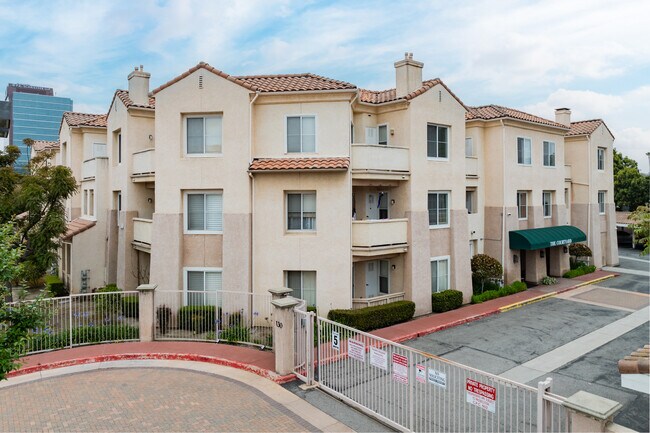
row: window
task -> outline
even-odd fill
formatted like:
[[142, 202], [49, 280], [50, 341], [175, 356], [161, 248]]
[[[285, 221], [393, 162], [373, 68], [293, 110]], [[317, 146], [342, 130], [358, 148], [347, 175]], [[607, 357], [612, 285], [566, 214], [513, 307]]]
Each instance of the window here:
[[293, 290], [292, 296], [296, 298], [305, 300], [308, 306], [316, 306], [316, 271], [285, 271], [286, 281], [286, 286]]
[[185, 305], [200, 306], [211, 305], [220, 306], [221, 302], [217, 293], [222, 290], [222, 271], [218, 268], [186, 268], [185, 271], [186, 276], [185, 281]]
[[556, 163], [555, 164], [556, 147], [554, 142], [544, 141], [543, 144], [543, 165], [549, 167], [555, 167]]
[[197, 155], [222, 154], [222, 115], [213, 115], [215, 116], [189, 117], [186, 120], [186, 149], [188, 155]]
[[518, 164], [527, 165], [531, 165], [531, 141], [529, 138], [517, 137], [517, 158]]
[[82, 206], [82, 213], [84, 216], [93, 217], [94, 215], [94, 189], [83, 189]]
[[568, 208], [570, 205], [569, 193], [569, 189], [567, 188], [565, 188], [564, 193], [565, 202], [565, 206]]
[[449, 225], [449, 192], [429, 192], [428, 197], [429, 226], [445, 226]]
[[122, 201], [122, 196], [121, 192], [117, 192], [116, 194], [115, 207], [117, 211], [117, 223], [118, 227], [121, 227], [121, 221]]
[[521, 219], [527, 219], [527, 192], [517, 192], [517, 200], [518, 218]]
[[445, 257], [431, 258], [431, 289], [432, 293], [442, 292], [449, 289], [449, 256]]
[[465, 140], [465, 156], [468, 157], [473, 157], [475, 156], [475, 152], [473, 144], [473, 140], [472, 137], [467, 137]]
[[118, 147], [118, 158], [117, 156], [118, 163], [119, 165], [122, 161], [122, 137], [121, 133], [118, 133], [117, 135]]
[[107, 157], [106, 144], [104, 143], [93, 143], [93, 156], [94, 158], [101, 157]]
[[474, 190], [466, 190], [466, 207], [469, 215], [470, 214], [476, 213], [476, 204], [475, 200], [476, 196], [476, 191]]
[[599, 214], [604, 215], [605, 213], [606, 192], [607, 191], [598, 191], [598, 202]]
[[371, 144], [388, 145], [389, 139], [389, 128], [388, 124], [383, 124], [376, 127], [366, 127], [366, 144]]
[[427, 126], [427, 156], [431, 158], [448, 159], [448, 127], [429, 124]]
[[61, 164], [64, 166], [68, 165], [67, 164], [67, 142], [63, 142], [61, 146]]
[[550, 191], [543, 191], [543, 195], [542, 199], [543, 205], [543, 214], [544, 218], [551, 218], [552, 216], [552, 192]]
[[287, 229], [293, 231], [312, 231], [316, 230], [316, 193], [287, 193]]
[[88, 190], [84, 189], [83, 191], [82, 204], [82, 211], [83, 215], [88, 215], [88, 208], [87, 204], [88, 200]]
[[389, 264], [390, 264], [388, 260], [379, 260], [379, 289], [380, 293], [385, 294], [389, 294]]
[[188, 193], [186, 196], [186, 231], [191, 232], [222, 232], [223, 228], [222, 223], [222, 214], [223, 206], [221, 193]]
[[291, 116], [287, 117], [287, 153], [306, 153], [315, 152], [316, 150], [315, 116]]
[[605, 168], [605, 148], [598, 147], [597, 152], [597, 166], [598, 170], [604, 170]]
[[389, 125], [385, 124], [383, 125], [379, 125], [378, 128], [378, 144], [383, 145], [387, 145], [388, 143], [388, 126]]

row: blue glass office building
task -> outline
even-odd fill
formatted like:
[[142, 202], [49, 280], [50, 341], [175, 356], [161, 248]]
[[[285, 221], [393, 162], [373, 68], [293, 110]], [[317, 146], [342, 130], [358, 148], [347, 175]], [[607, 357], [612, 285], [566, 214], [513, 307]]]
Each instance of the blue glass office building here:
[[73, 103], [70, 98], [56, 97], [52, 89], [18, 84], [10, 84], [7, 88], [7, 99], [11, 104], [12, 117], [9, 137], [9, 141], [21, 150], [21, 155], [15, 166], [18, 170], [23, 170], [30, 158], [30, 149], [22, 142], [26, 137], [35, 140], [58, 140], [59, 134], [59, 129], [63, 113], [73, 109]]

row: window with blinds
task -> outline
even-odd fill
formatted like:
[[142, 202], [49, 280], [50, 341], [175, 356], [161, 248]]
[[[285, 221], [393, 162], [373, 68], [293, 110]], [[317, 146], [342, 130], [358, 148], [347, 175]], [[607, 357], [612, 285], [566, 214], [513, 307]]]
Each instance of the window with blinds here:
[[315, 116], [289, 116], [287, 119], [287, 153], [312, 153], [316, 151]]
[[431, 287], [432, 293], [441, 292], [449, 289], [449, 257], [443, 258], [431, 258]]
[[428, 199], [429, 225], [430, 227], [443, 226], [449, 226], [449, 192], [428, 192]]
[[221, 270], [213, 269], [186, 269], [186, 278], [185, 305], [202, 306], [208, 305], [221, 306], [221, 297], [219, 292], [222, 290], [222, 274]]
[[286, 285], [293, 290], [292, 296], [296, 298], [305, 300], [308, 306], [316, 306], [316, 271], [286, 271], [285, 274]]
[[449, 159], [449, 154], [448, 148], [449, 144], [449, 133], [448, 128], [449, 127], [431, 124], [427, 124], [427, 157], [434, 159]]
[[287, 230], [294, 231], [312, 231], [316, 230], [316, 193], [287, 193]]
[[214, 115], [216, 116], [192, 117], [186, 118], [186, 151], [188, 155], [197, 155], [222, 154], [222, 115]]
[[186, 230], [189, 232], [223, 232], [223, 205], [221, 193], [188, 193], [186, 197]]

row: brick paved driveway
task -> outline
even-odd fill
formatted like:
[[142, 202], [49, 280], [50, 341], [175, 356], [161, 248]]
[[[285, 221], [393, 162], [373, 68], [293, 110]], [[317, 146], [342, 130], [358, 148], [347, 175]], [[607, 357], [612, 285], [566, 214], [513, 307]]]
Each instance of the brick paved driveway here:
[[118, 368], [75, 373], [16, 385], [0, 389], [0, 431], [81, 431], [88, 432], [111, 431], [277, 431], [318, 431], [315, 427], [250, 386], [223, 376], [170, 368]]

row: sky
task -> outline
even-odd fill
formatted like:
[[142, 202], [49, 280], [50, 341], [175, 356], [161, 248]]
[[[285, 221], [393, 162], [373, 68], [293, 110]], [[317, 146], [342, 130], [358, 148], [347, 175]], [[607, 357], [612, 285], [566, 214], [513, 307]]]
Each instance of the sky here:
[[127, 74], [141, 63], [151, 75], [152, 89], [202, 61], [233, 75], [310, 72], [349, 82], [360, 87], [377, 90], [394, 87], [394, 62], [403, 58], [405, 51], [414, 52], [414, 59], [424, 63], [424, 79], [440, 77], [466, 105], [499, 104], [553, 119], [555, 107], [570, 107], [573, 120], [603, 118], [616, 137], [615, 148], [638, 161], [641, 172], [647, 172], [650, 147], [650, 0], [530, 0], [450, 1], [344, 0], [338, 1], [294, 0], [91, 0], [0, 0], [0, 85], [19, 83], [53, 87], [57, 95], [73, 98], [75, 111], [106, 113], [115, 89], [127, 87]]

